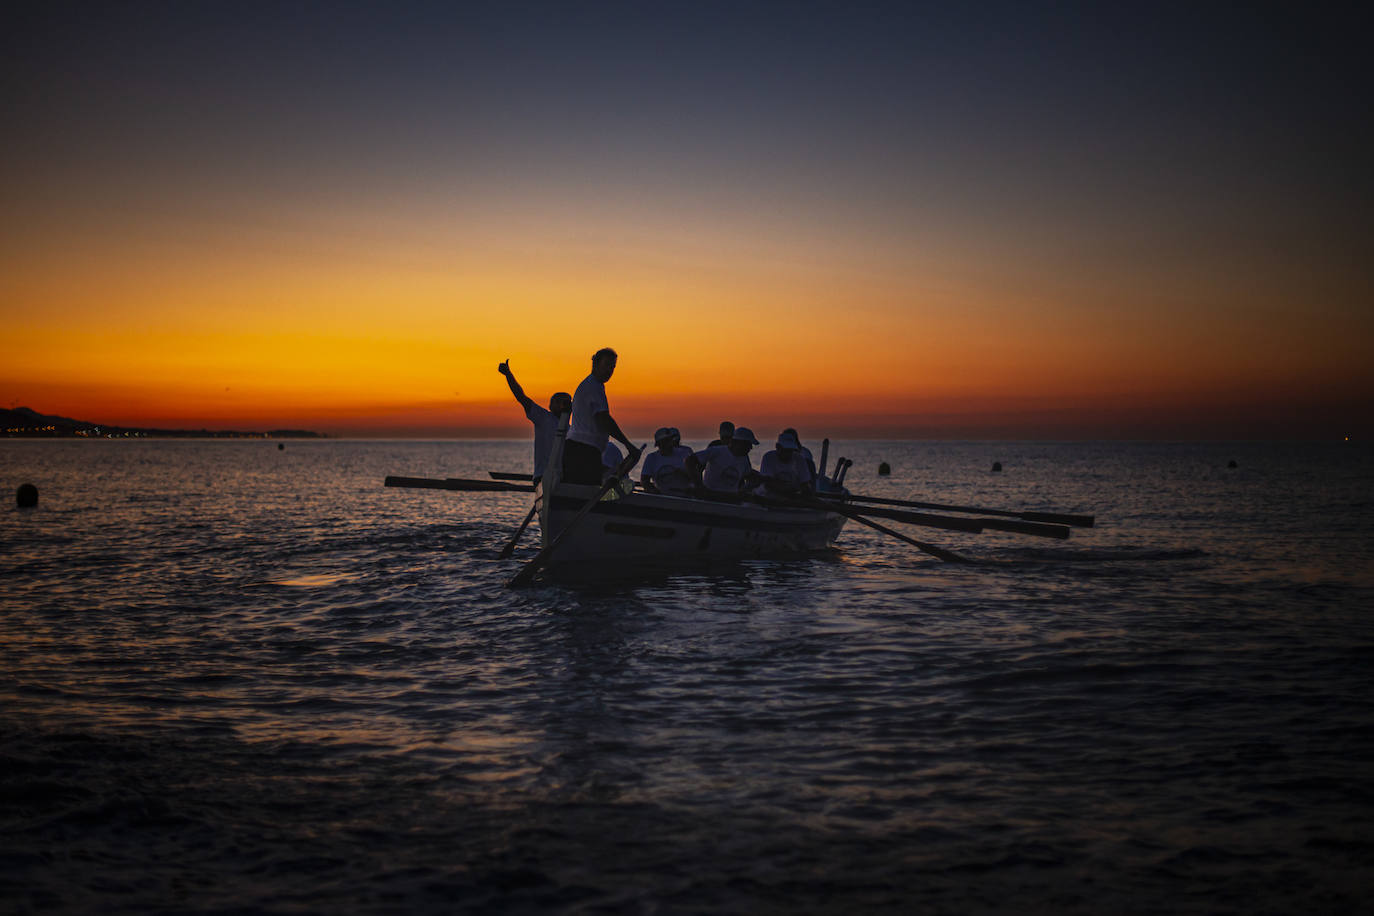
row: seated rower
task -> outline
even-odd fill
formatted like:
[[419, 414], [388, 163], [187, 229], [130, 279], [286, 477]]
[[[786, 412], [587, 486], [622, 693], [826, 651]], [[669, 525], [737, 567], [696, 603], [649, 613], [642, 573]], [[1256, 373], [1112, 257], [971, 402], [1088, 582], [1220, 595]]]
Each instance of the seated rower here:
[[735, 431], [734, 423], [728, 421], [722, 421], [719, 426], [719, 437], [708, 444], [708, 448], [724, 445], [728, 446]]
[[682, 458], [685, 464], [685, 459], [693, 454], [693, 450], [689, 447], [682, 445], [680, 431], [675, 427], [669, 427], [673, 440], [674, 454]]
[[811, 483], [814, 489], [817, 476], [817, 468], [811, 451], [802, 444], [799, 436], [795, 428], [787, 428], [783, 430], [783, 434], [789, 434], [796, 440], [798, 449], [808, 467]]
[[608, 442], [602, 452], [601, 460], [602, 466], [602, 481], [612, 474], [620, 465], [624, 459], [624, 455], [614, 442]]
[[688, 464], [688, 468], [707, 490], [718, 493], [737, 493], [743, 488], [755, 485], [757, 476], [748, 457], [750, 449], [759, 442], [748, 427], [734, 428], [728, 445], [714, 445], [694, 454]]
[[794, 434], [788, 431], [779, 434], [775, 450], [766, 453], [761, 462], [759, 472], [763, 482], [754, 491], [760, 495], [809, 496], [814, 492], [813, 478]]
[[665, 427], [657, 430], [654, 437], [656, 450], [645, 457], [642, 467], [641, 484], [646, 490], [671, 495], [687, 495], [692, 489], [692, 479], [685, 467], [685, 459], [691, 452], [677, 444], [676, 429]]

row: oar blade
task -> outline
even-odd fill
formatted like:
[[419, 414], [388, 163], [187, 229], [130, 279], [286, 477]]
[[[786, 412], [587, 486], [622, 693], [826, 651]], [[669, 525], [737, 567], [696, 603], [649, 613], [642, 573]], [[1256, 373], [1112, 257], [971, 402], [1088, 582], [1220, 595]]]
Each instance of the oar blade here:
[[904, 510], [880, 508], [871, 506], [864, 506], [860, 508], [864, 515], [916, 525], [973, 534], [982, 533], [985, 519], [970, 519], [913, 512]]
[[486, 492], [533, 492], [534, 486], [486, 480], [479, 480], [456, 478], [436, 479], [389, 475], [384, 480], [384, 486], [390, 487], [409, 488], [441, 489], [459, 491]]
[[1088, 515], [1076, 515], [1034, 512], [1022, 512], [1021, 517], [1027, 521], [1078, 527], [1094, 527], [1095, 517]]
[[538, 501], [533, 504], [524, 519], [514, 534], [498, 554], [498, 559], [506, 559], [513, 555], [516, 546], [521, 537], [535, 515], [538, 508]]
[[978, 519], [982, 526], [986, 529], [1010, 532], [1057, 539], [1068, 539], [1071, 533], [1068, 527], [1061, 525], [1055, 525], [1033, 522], [998, 519]]

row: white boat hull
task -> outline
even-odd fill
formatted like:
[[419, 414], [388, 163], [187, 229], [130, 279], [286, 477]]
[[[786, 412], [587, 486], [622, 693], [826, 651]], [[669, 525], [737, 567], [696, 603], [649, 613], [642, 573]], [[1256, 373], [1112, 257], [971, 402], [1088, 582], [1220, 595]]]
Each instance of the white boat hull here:
[[824, 550], [833, 546], [844, 524], [844, 516], [822, 510], [769, 507], [751, 503], [733, 503], [638, 492], [601, 501], [562, 538], [557, 536], [597, 492], [597, 487], [562, 484], [551, 497], [539, 499], [543, 545], [558, 540], [548, 562], [559, 565], [640, 559], [661, 560], [715, 559], [791, 555]]

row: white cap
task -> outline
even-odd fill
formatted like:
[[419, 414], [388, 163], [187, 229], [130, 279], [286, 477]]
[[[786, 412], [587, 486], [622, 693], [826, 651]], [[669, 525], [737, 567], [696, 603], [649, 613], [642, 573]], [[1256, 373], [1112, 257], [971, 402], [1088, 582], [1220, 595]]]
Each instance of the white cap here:
[[740, 426], [735, 428], [733, 439], [735, 441], [749, 442], [751, 444], [758, 445], [760, 441], [756, 439], [753, 433], [749, 428]]

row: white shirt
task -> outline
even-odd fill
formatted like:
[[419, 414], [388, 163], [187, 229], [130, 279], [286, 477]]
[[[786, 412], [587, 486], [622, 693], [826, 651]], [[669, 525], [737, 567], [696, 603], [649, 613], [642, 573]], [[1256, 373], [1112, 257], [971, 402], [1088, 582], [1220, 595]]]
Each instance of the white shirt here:
[[655, 473], [660, 470], [674, 468], [683, 469], [685, 465], [685, 455], [675, 452], [667, 456], [656, 450], [645, 456], [642, 465], [641, 480], [651, 481]]
[[761, 476], [772, 479], [783, 486], [798, 487], [811, 483], [811, 474], [805, 458], [800, 451], [794, 450], [790, 461], [784, 463], [776, 449], [765, 454], [761, 461], [760, 470]]
[[609, 440], [609, 433], [602, 429], [596, 418], [598, 413], [609, 412], [609, 408], [604, 385], [594, 374], [589, 374], [578, 386], [574, 392], [570, 429], [568, 435], [569, 439], [594, 447], [599, 452], [603, 451]]
[[683, 493], [689, 490], [691, 486], [690, 476], [686, 472], [685, 459], [692, 454], [692, 450], [684, 446], [676, 446], [673, 452], [666, 456], [656, 449], [645, 457], [642, 465], [641, 482], [646, 484], [653, 483], [656, 488], [665, 493]]
[[535, 480], [541, 478], [547, 466], [557, 425], [553, 413], [531, 401], [525, 412], [534, 427], [534, 470], [533, 475]]
[[709, 489], [728, 492], [738, 492], [744, 476], [753, 469], [748, 455], [735, 455], [726, 444], [707, 448], [696, 454], [696, 458], [704, 465], [703, 484]]

